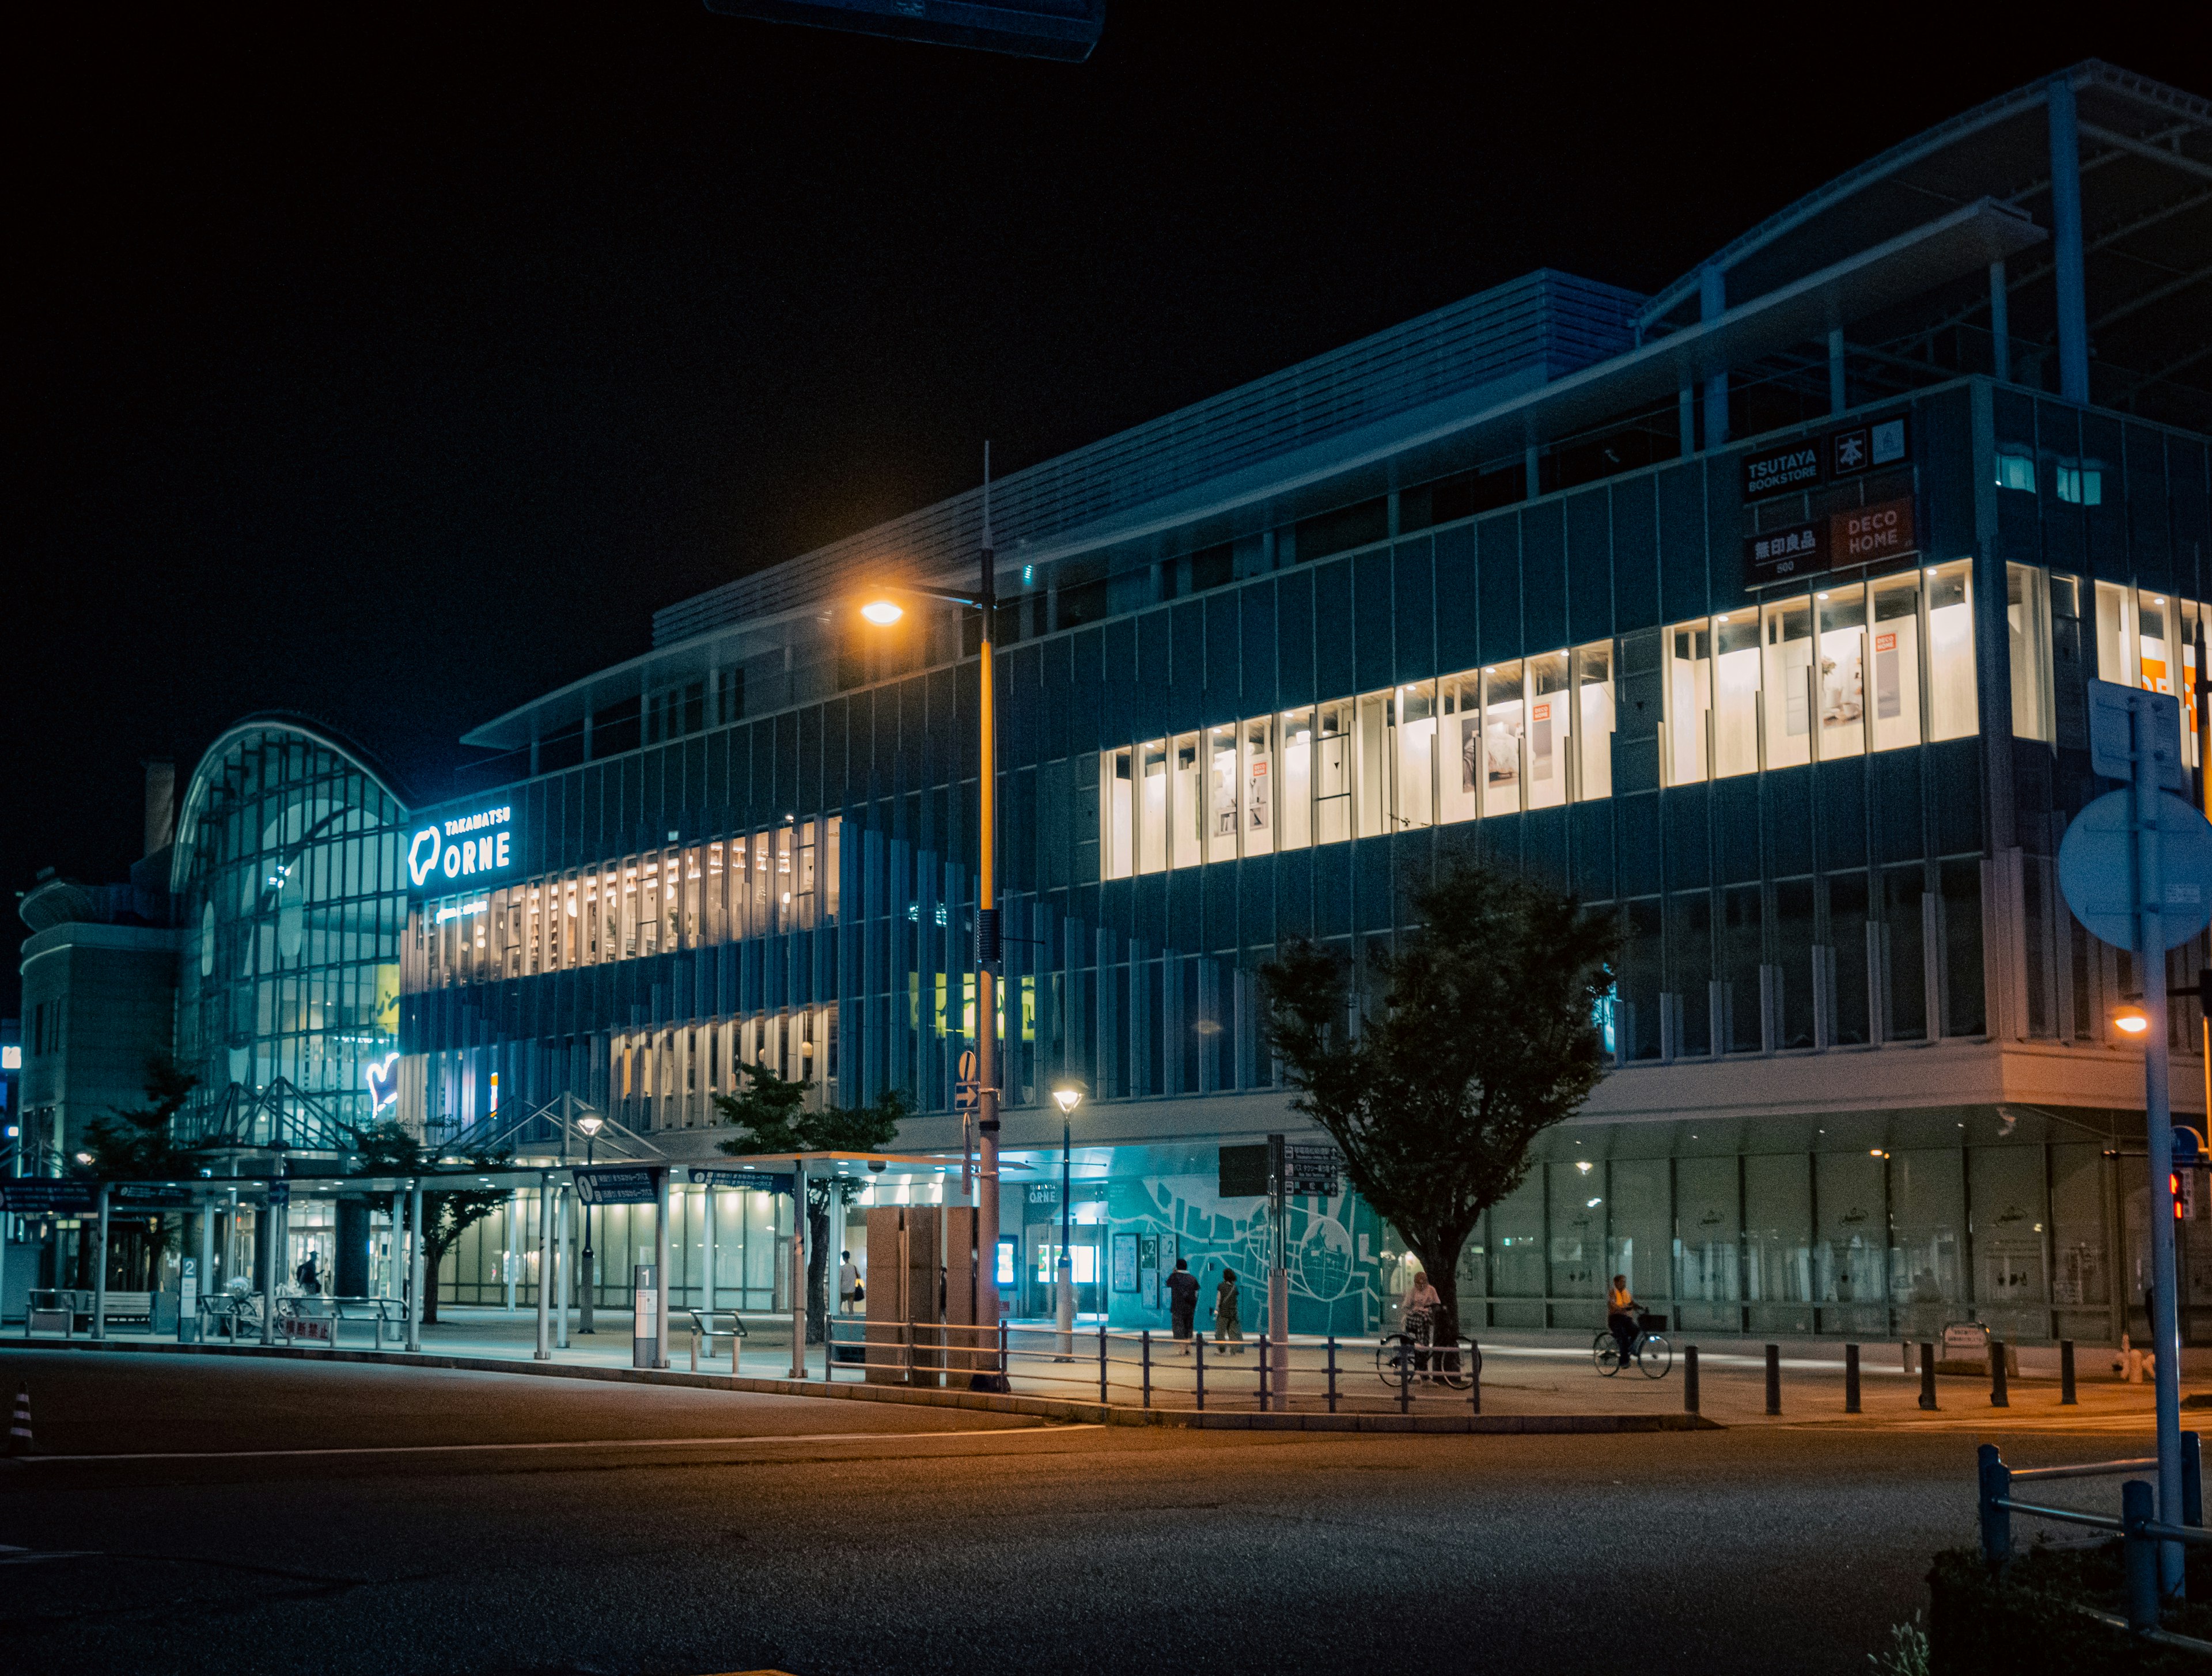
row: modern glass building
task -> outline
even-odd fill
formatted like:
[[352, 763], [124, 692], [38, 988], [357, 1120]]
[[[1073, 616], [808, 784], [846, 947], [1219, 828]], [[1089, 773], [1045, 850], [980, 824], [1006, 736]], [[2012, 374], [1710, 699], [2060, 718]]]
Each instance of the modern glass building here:
[[[2089, 938], [2057, 896], [2052, 859], [2067, 820], [2091, 798], [2083, 683], [2093, 676], [2182, 695], [2194, 774], [2212, 521], [2211, 105], [2094, 62], [1958, 116], [1781, 211], [1654, 296], [1544, 270], [1013, 476], [994, 487], [1005, 984], [996, 1020], [975, 1008], [975, 624], [919, 610], [887, 631], [857, 615], [871, 584], [967, 579], [984, 528], [975, 490], [660, 611], [652, 650], [480, 726], [477, 793], [417, 812], [405, 843], [399, 1109], [433, 1133], [472, 1129], [504, 1099], [533, 1113], [574, 1092], [682, 1160], [715, 1158], [711, 1097], [761, 1058], [842, 1103], [903, 1087], [921, 1105], [902, 1145], [957, 1158], [957, 1064], [982, 1028], [1000, 1033], [1012, 1176], [1001, 1225], [1020, 1239], [1010, 1306], [1040, 1310], [1060, 1240], [1054, 1080], [1080, 1083], [1073, 1255], [1085, 1312], [1164, 1323], [1157, 1278], [1179, 1254], [1259, 1266], [1258, 1200], [1219, 1199], [1216, 1149], [1296, 1126], [1260, 1035], [1255, 969], [1292, 933], [1355, 949], [1404, 930], [1405, 885], [1461, 855], [1545, 877], [1618, 916], [1626, 938], [1605, 1083], [1470, 1244], [1462, 1284], [1479, 1325], [1589, 1327], [1611, 1272], [1698, 1331], [1905, 1337], [1971, 1315], [2014, 1339], [2114, 1339], [2142, 1307], [2142, 1063], [2107, 1023], [2138, 981], [2127, 956]], [[1353, 1199], [1301, 1200], [1292, 1219], [1294, 1327], [1362, 1331], [1389, 1309], [1405, 1268], [1391, 1230]], [[2212, 1327], [2212, 1209], [2197, 1197], [2184, 1248], [2197, 1331]], [[2175, 1007], [2176, 1107], [2201, 1103], [2200, 1015]], [[697, 1295], [696, 1193], [678, 1195], [676, 1298]], [[451, 1296], [492, 1296], [464, 1246]], [[2203, 940], [2172, 957], [2191, 983]]]
[[183, 792], [170, 863], [170, 890], [183, 942], [177, 1006], [176, 1056], [198, 1079], [192, 1102], [179, 1120], [179, 1139], [262, 1148], [280, 1139], [291, 1148], [333, 1153], [349, 1149], [345, 1129], [368, 1126], [380, 1103], [366, 1074], [397, 1050], [399, 959], [404, 906], [399, 847], [406, 813], [386, 776], [362, 750], [301, 717], [262, 714], [235, 723], [201, 756]]

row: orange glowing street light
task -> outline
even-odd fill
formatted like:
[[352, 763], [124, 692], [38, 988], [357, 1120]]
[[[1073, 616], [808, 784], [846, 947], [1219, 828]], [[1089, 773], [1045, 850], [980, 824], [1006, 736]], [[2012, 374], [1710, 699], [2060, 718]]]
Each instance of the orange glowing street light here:
[[2117, 1029], [2129, 1035], [2139, 1035], [2148, 1029], [2148, 1019], [2144, 1009], [2138, 1005], [2130, 1005], [2118, 1008], [2112, 1016], [2112, 1022]]
[[878, 626], [887, 627], [899, 621], [904, 615], [903, 608], [888, 598], [878, 598], [863, 605], [860, 609], [860, 615], [869, 622]]

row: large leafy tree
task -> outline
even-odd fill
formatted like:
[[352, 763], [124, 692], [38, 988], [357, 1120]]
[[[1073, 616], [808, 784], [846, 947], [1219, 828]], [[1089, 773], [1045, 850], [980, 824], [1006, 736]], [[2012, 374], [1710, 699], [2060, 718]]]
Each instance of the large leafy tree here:
[[[437, 1323], [438, 1274], [442, 1257], [463, 1232], [507, 1203], [511, 1196], [507, 1188], [476, 1187], [441, 1188], [434, 1185], [444, 1167], [436, 1149], [425, 1147], [397, 1121], [389, 1120], [356, 1133], [357, 1157], [364, 1170], [375, 1175], [414, 1176], [424, 1179], [422, 1235], [425, 1275], [422, 1320], [427, 1324]], [[480, 1172], [506, 1168], [511, 1155], [505, 1150], [471, 1155], [467, 1168]], [[411, 1195], [402, 1200], [403, 1206], [411, 1206]]]
[[1515, 1189], [1528, 1174], [1530, 1143], [1580, 1107], [1601, 1076], [1601, 1044], [1595, 1012], [1613, 986], [1617, 932], [1612, 920], [1537, 883], [1463, 861], [1408, 895], [1415, 928], [1399, 936], [1396, 948], [1370, 944], [1366, 1006], [1355, 1000], [1354, 975], [1344, 956], [1302, 939], [1287, 942], [1261, 971], [1267, 1001], [1265, 1033], [1297, 1094], [1291, 1104], [1323, 1128], [1341, 1148], [1350, 1181], [1417, 1254], [1440, 1296], [1439, 1339], [1458, 1334], [1457, 1264], [1482, 1211]]
[[[85, 1172], [102, 1179], [131, 1181], [191, 1180], [199, 1176], [204, 1158], [200, 1148], [179, 1145], [173, 1133], [173, 1123], [199, 1082], [171, 1057], [157, 1054], [148, 1061], [143, 1104], [112, 1109], [109, 1115], [94, 1120], [83, 1137], [82, 1148], [93, 1159]], [[155, 1284], [163, 1256], [173, 1242], [179, 1225], [168, 1215], [148, 1215], [142, 1258], [145, 1272], [136, 1279]]]
[[[736, 1138], [721, 1143], [720, 1150], [731, 1157], [813, 1151], [865, 1152], [881, 1150], [895, 1139], [900, 1124], [912, 1113], [912, 1102], [902, 1090], [888, 1090], [869, 1106], [806, 1108], [805, 1084], [786, 1078], [768, 1065], [739, 1065], [744, 1081], [738, 1091], [714, 1096], [720, 1118], [741, 1130]], [[807, 1343], [822, 1343], [829, 1315], [828, 1211], [832, 1201], [850, 1204], [861, 1185], [854, 1177], [812, 1175], [808, 1178]]]

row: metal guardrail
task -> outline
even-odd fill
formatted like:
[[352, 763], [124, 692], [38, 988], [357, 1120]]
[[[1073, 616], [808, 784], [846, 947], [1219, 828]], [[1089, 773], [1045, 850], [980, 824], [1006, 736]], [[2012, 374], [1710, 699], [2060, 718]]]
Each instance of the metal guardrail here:
[[1480, 1349], [1472, 1339], [1434, 1345], [1387, 1333], [1374, 1339], [1317, 1336], [1243, 1339], [1194, 1333], [1188, 1339], [1095, 1326], [1071, 1328], [1001, 1321], [995, 1327], [833, 1315], [822, 1347], [823, 1376], [908, 1384], [967, 1382], [976, 1375], [1018, 1378], [1025, 1390], [1065, 1394], [1075, 1400], [1162, 1409], [1414, 1412], [1447, 1407], [1481, 1412]]
[[2115, 1476], [2157, 1466], [2154, 1459], [2136, 1459], [2015, 1472], [2005, 1464], [1996, 1444], [1983, 1444], [1978, 1451], [1980, 1543], [1983, 1559], [1994, 1573], [2002, 1570], [2013, 1554], [2011, 1521], [2014, 1514], [2100, 1530], [2121, 1537], [2127, 1612], [2124, 1621], [2082, 1604], [2083, 1612], [2160, 1643], [2212, 1655], [2212, 1643], [2170, 1632], [2161, 1628], [2160, 1545], [2212, 1545], [2212, 1532], [2203, 1526], [2200, 1438], [2196, 1431], [2183, 1431], [2183, 1522], [2168, 1523], [2154, 1517], [2154, 1490], [2147, 1479], [2130, 1479], [2122, 1485], [2122, 1506], [2118, 1517], [2020, 1501], [2010, 1493], [2015, 1483]]

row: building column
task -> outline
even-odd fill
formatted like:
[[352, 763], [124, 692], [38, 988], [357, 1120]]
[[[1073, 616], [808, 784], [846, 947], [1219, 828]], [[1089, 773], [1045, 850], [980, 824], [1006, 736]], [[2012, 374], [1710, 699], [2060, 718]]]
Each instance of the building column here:
[[2008, 331], [2008, 299], [2005, 261], [2001, 258], [1990, 264], [1989, 276], [1992, 343], [1992, 366], [1994, 376], [2000, 381], [2009, 382], [2011, 378]]
[[[1724, 371], [1710, 375], [1705, 382], [1705, 446], [1709, 450], [1722, 446], [1728, 439], [1728, 374]], [[1711, 265], [1701, 272], [1700, 297], [1700, 319], [1708, 323], [1720, 317], [1726, 310], [1726, 282], [1724, 271]]]
[[2067, 76], [2049, 82], [2046, 95], [2051, 189], [2051, 222], [2061, 398], [2084, 405], [2090, 400], [2077, 118], [2074, 90]]
[[1697, 452], [1695, 428], [1695, 392], [1692, 385], [1686, 381], [1680, 387], [1678, 396], [1678, 425], [1680, 453], [1681, 458], [1687, 458]]
[[1827, 348], [1830, 399], [1832, 416], [1841, 416], [1847, 409], [1844, 355], [1844, 336], [1841, 327], [1831, 328], [1827, 335]]

